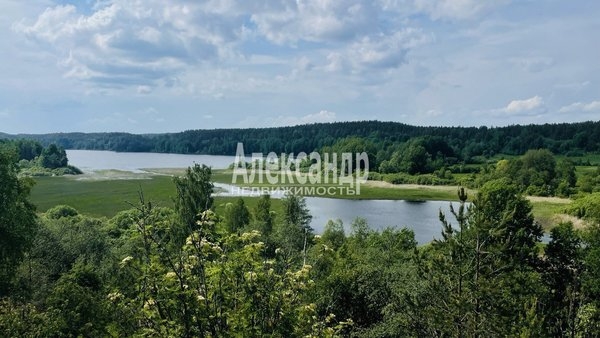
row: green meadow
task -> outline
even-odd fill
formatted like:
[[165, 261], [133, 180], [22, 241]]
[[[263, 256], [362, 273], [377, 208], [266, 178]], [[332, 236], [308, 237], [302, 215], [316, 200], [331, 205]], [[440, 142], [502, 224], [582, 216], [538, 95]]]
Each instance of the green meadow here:
[[137, 177], [133, 174], [123, 178], [91, 178], [85, 175], [80, 176], [43, 177], [36, 178], [36, 183], [31, 192], [31, 200], [41, 212], [60, 204], [70, 205], [84, 214], [92, 216], [103, 216], [112, 217], [119, 211], [128, 209], [139, 201], [139, 192], [142, 191], [146, 200], [158, 206], [165, 206], [172, 207], [175, 188], [171, 177], [155, 175], [150, 176], [144, 175]]
[[[142, 192], [145, 200], [156, 206], [173, 207], [173, 200], [176, 193], [174, 184], [171, 176], [162, 175], [135, 174], [110, 171], [94, 175], [49, 177], [40, 177], [35, 179], [36, 183], [32, 189], [31, 196], [31, 201], [36, 205], [39, 212], [44, 212], [50, 208], [62, 204], [69, 205], [86, 215], [98, 217], [112, 217], [120, 211], [130, 209], [139, 202], [139, 193]], [[217, 210], [226, 204], [234, 201], [238, 197], [215, 197], [215, 206]], [[272, 210], [278, 213], [282, 213], [282, 203], [278, 200], [272, 199]], [[253, 210], [257, 202], [258, 198], [244, 197], [247, 206]]]

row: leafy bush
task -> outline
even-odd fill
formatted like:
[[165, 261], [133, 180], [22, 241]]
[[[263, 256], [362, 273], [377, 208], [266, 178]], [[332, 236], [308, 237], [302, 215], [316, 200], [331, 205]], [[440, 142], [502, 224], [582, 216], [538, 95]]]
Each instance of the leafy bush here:
[[59, 219], [65, 217], [71, 217], [79, 215], [78, 211], [72, 207], [67, 205], [58, 205], [46, 211], [46, 216], [51, 219]]
[[600, 223], [600, 193], [592, 193], [594, 194], [585, 195], [577, 199], [567, 208], [566, 212], [571, 215], [589, 220], [595, 222]]

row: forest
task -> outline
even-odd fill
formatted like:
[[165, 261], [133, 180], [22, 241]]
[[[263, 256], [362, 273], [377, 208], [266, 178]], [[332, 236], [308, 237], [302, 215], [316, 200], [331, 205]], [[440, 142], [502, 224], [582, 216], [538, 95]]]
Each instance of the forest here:
[[232, 129], [209, 129], [190, 130], [178, 133], [140, 135], [124, 133], [61, 133], [37, 135], [22, 134], [18, 135], [0, 134], [0, 138], [22, 138], [38, 140], [46, 146], [53, 143], [66, 149], [108, 150], [123, 152], [154, 152], [190, 154], [235, 155], [237, 142], [243, 142], [247, 152], [261, 152], [292, 153], [318, 151], [324, 147], [332, 145], [344, 138], [357, 137], [372, 143], [376, 154], [382, 151], [379, 162], [388, 159], [387, 149], [400, 145], [414, 138], [423, 137], [442, 138], [456, 159], [470, 163], [480, 156], [488, 157], [498, 154], [521, 155], [530, 149], [545, 148], [558, 155], [571, 156], [600, 151], [600, 121], [591, 122], [495, 127], [436, 127], [414, 126], [396, 122], [364, 121], [350, 122], [320, 123], [285, 127]]
[[[594, 337], [600, 330], [600, 194], [588, 194], [570, 207], [591, 225], [581, 230], [567, 221], [553, 226], [548, 243], [541, 243], [542, 229], [532, 216], [530, 203], [523, 195], [518, 183], [502, 175], [485, 179], [475, 196], [467, 196], [466, 189], [458, 189], [450, 214], [439, 214], [440, 238], [426, 245], [417, 245], [412, 231], [402, 227], [373, 232], [365, 220], [357, 217], [347, 234], [341, 221], [329, 220], [322, 235], [315, 235], [309, 225], [311, 216], [301, 196], [286, 196], [282, 213], [273, 212], [269, 196], [262, 196], [254, 208], [248, 208], [242, 198], [228, 204], [218, 213], [214, 212], [212, 169], [197, 164], [172, 181], [176, 188], [173, 208], [157, 206], [140, 190], [138, 201], [112, 218], [92, 218], [62, 204], [38, 214], [29, 200], [32, 179], [18, 174], [20, 155], [15, 146], [0, 145], [0, 335], [12, 337], [99, 337], [103, 336], [192, 337], [476, 337]], [[549, 151], [537, 151], [511, 162], [498, 165], [500, 171], [522, 173], [527, 180], [545, 179], [530, 171], [531, 163], [546, 163]]]

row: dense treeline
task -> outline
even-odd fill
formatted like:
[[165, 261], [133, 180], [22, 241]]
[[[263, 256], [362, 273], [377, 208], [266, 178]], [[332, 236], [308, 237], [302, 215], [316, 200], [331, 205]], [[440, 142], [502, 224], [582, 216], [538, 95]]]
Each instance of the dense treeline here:
[[[67, 206], [57, 206], [38, 216], [27, 199], [29, 182], [16, 176], [15, 153], [0, 152], [0, 336], [82, 336], [219, 337], [224, 336], [283, 337], [595, 337], [600, 330], [600, 229], [597, 193], [573, 208], [591, 222], [588, 228], [576, 231], [570, 223], [559, 224], [552, 230], [549, 244], [541, 245], [542, 228], [533, 220], [530, 203], [520, 193], [520, 188], [507, 178], [493, 179], [483, 185], [469, 206], [463, 189], [449, 215], [440, 214], [440, 239], [418, 247], [411, 229], [390, 228], [380, 232], [372, 231], [364, 219], [354, 220], [349, 235], [340, 221], [329, 221], [322, 235], [317, 237], [309, 226], [311, 217], [301, 196], [286, 196], [281, 215], [272, 211], [270, 198], [264, 195], [251, 211], [241, 199], [224, 206], [215, 206], [212, 197], [211, 168], [196, 165], [176, 180], [175, 208], [156, 207], [140, 192], [140, 202], [110, 219], [92, 219]], [[543, 153], [529, 155], [534, 159], [547, 157]]]
[[[494, 128], [482, 127], [430, 127], [412, 126], [395, 122], [360, 121], [312, 124], [288, 127], [235, 129], [191, 130], [178, 133], [143, 135], [136, 135], [124, 133], [67, 133], [36, 135], [19, 135], [19, 137], [36, 139], [45, 144], [55, 143], [67, 149], [111, 150], [116, 151], [208, 154], [219, 155], [235, 155], [237, 142], [243, 142], [248, 152], [308, 152], [330, 146], [343, 138], [352, 137], [363, 138], [373, 143], [379, 151], [383, 151], [417, 137], [429, 136], [442, 138], [452, 150], [454, 156], [463, 161], [470, 162], [475, 156], [491, 156], [498, 154], [520, 155], [531, 149], [546, 148], [555, 154], [572, 155], [600, 151], [600, 122], [591, 122], [533, 125], [518, 125]], [[392, 156], [386, 156], [378, 160], [389, 160]]]
[[0, 139], [0, 147], [13, 152], [21, 175], [32, 176], [43, 176], [73, 174], [81, 174], [82, 172], [77, 168], [69, 165], [65, 149], [52, 143], [45, 147], [38, 141], [29, 139], [18, 139], [14, 140], [4, 139]]

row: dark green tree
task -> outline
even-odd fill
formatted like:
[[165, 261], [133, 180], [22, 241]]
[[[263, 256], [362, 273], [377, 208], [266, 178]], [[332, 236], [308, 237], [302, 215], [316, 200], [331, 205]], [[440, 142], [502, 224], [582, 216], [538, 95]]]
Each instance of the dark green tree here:
[[56, 330], [52, 335], [71, 337], [82, 337], [107, 336], [106, 326], [108, 317], [107, 304], [105, 301], [106, 296], [102, 291], [102, 281], [94, 267], [78, 262], [68, 273], [61, 276], [48, 298], [48, 303], [50, 316], [50, 320], [55, 324]]
[[482, 237], [490, 246], [494, 246], [508, 263], [516, 265], [527, 264], [534, 267], [537, 263], [538, 255], [537, 244], [540, 240], [543, 233], [541, 226], [533, 219], [531, 204], [520, 193], [516, 186], [507, 179], [501, 179], [488, 182], [483, 186], [474, 202], [474, 208], [471, 222], [475, 222]]
[[339, 219], [335, 221], [329, 220], [325, 226], [322, 236], [322, 242], [329, 246], [334, 250], [339, 249], [344, 243], [346, 238], [344, 230], [343, 222]]
[[254, 211], [254, 217], [257, 224], [258, 229], [262, 235], [267, 237], [271, 235], [273, 228], [274, 216], [271, 210], [271, 202], [270, 195], [262, 195], [258, 201]]
[[583, 337], [595, 337], [600, 330], [600, 223], [595, 222], [585, 229], [582, 235], [583, 239], [583, 270], [580, 278], [582, 294], [582, 303], [577, 314], [577, 326], [578, 334]]
[[32, 140], [28, 140], [23, 139], [21, 140], [15, 141], [19, 151], [19, 160], [26, 160], [30, 161], [41, 155], [44, 148], [39, 142]]
[[32, 184], [30, 180], [18, 179], [16, 166], [17, 156], [14, 149], [0, 145], [0, 296], [6, 295], [11, 280], [14, 275], [14, 270], [33, 240], [38, 226], [37, 223], [34, 205], [29, 202], [28, 198]]
[[416, 296], [408, 296], [412, 324], [418, 336], [484, 336], [542, 334], [537, 301], [542, 293], [541, 275], [536, 270], [540, 265], [537, 246], [541, 236], [541, 228], [534, 222], [529, 202], [520, 195], [517, 188], [505, 179], [489, 182], [483, 186], [467, 212], [464, 203], [466, 196], [463, 191], [459, 196], [462, 202], [458, 212], [452, 211], [458, 224], [454, 226], [441, 214], [443, 229], [442, 238], [420, 252], [418, 256], [418, 265], [423, 277], [422, 286], [417, 287]]
[[183, 226], [189, 229], [194, 229], [198, 215], [204, 211], [212, 208], [214, 201], [212, 195], [213, 185], [211, 178], [212, 173], [211, 168], [205, 165], [194, 164], [194, 166], [187, 169], [186, 174], [182, 177], [178, 177], [174, 178], [177, 194], [175, 198], [175, 209], [180, 218]]
[[228, 203], [225, 208], [224, 219], [224, 223], [226, 228], [230, 233], [234, 233], [242, 229], [250, 223], [251, 214], [246, 206], [243, 198], [239, 198], [233, 203]]
[[410, 174], [426, 173], [427, 171], [428, 154], [426, 150], [422, 145], [416, 144], [409, 144], [403, 153], [403, 155], [400, 164], [400, 170], [404, 171]]
[[282, 199], [284, 210], [283, 221], [277, 230], [277, 243], [289, 258], [295, 256], [300, 252], [303, 252], [304, 262], [306, 258], [306, 249], [312, 240], [313, 234], [313, 230], [310, 225], [312, 218], [306, 205], [306, 200], [301, 196], [289, 194]]
[[545, 248], [545, 265], [543, 279], [548, 289], [545, 309], [546, 313], [544, 326], [548, 336], [576, 336], [576, 318], [581, 299], [581, 293], [580, 276], [583, 268], [582, 255], [583, 251], [581, 235], [574, 229], [572, 223], [560, 223], [551, 230], [551, 240]]
[[66, 152], [63, 148], [59, 147], [55, 144], [51, 144], [43, 150], [40, 156], [40, 163], [43, 167], [51, 169], [65, 167], [68, 165], [68, 161], [67, 157]]

